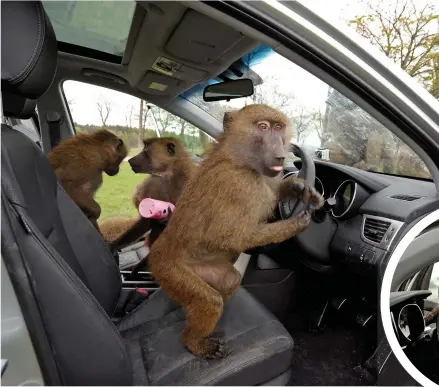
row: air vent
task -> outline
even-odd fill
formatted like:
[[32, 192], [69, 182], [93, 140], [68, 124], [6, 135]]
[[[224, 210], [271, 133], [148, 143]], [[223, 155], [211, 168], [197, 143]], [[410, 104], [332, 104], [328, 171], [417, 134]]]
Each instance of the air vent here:
[[404, 201], [411, 202], [417, 200], [421, 198], [421, 196], [417, 196], [403, 195], [392, 195], [391, 198]]
[[365, 238], [376, 243], [381, 243], [385, 234], [387, 231], [391, 223], [387, 221], [379, 220], [371, 218], [366, 218], [364, 225], [364, 229], [363, 233]]
[[389, 246], [398, 232], [401, 227], [404, 223], [396, 220], [381, 217], [370, 215], [364, 215], [363, 218], [362, 231], [361, 236], [364, 242], [366, 242], [370, 244], [387, 250]]

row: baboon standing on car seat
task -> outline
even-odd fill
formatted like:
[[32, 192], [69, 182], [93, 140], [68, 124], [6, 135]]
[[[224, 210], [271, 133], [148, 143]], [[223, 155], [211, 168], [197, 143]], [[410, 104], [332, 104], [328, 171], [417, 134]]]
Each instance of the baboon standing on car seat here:
[[297, 196], [314, 208], [321, 208], [324, 199], [312, 188], [304, 184], [302, 180], [292, 177], [282, 180], [283, 165], [292, 130], [290, 122], [284, 114], [265, 105], [249, 105], [236, 112], [228, 113], [225, 118], [226, 130], [218, 142], [203, 160], [195, 177], [188, 181], [167, 226], [151, 248], [148, 260], [150, 269], [164, 291], [174, 300], [183, 306], [187, 319], [187, 326], [182, 333], [182, 342], [195, 355], [210, 358], [225, 357], [226, 350], [221, 340], [212, 334], [222, 313], [224, 303], [240, 285], [241, 276], [232, 263], [240, 253], [254, 247], [281, 242], [304, 230], [311, 219], [307, 211], [296, 217], [268, 224], [268, 218], [272, 215], [279, 200]]

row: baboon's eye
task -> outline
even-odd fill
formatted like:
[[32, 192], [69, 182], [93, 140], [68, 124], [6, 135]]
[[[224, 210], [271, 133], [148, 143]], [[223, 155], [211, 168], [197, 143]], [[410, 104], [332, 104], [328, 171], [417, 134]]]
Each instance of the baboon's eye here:
[[278, 124], [277, 123], [274, 127], [275, 130], [278, 131], [282, 130], [283, 126], [284, 125]]
[[168, 154], [172, 156], [175, 155], [175, 144], [173, 143], [168, 143], [167, 146], [167, 150]]
[[117, 151], [120, 152], [122, 149], [123, 145], [123, 141], [120, 139], [119, 139], [117, 147]]
[[269, 123], [265, 121], [261, 121], [257, 123], [257, 124], [259, 128], [259, 129], [263, 130], [267, 130], [269, 127]]

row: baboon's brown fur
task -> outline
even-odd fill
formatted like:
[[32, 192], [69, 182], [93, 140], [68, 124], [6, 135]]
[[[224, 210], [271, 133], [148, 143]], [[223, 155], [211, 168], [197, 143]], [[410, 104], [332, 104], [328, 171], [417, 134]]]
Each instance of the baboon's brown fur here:
[[[140, 153], [129, 160], [130, 165], [135, 173], [143, 173], [151, 175], [135, 187], [132, 200], [137, 210], [141, 201], [145, 198], [150, 198], [169, 202], [175, 204], [177, 201], [184, 185], [195, 170], [196, 166], [184, 146], [178, 139], [169, 137], [156, 138], [144, 140], [144, 148]], [[151, 229], [148, 242], [150, 246], [160, 234], [164, 226], [160, 222], [139, 217], [131, 227], [120, 230], [119, 236], [112, 243], [112, 249], [117, 250], [126, 246], [139, 238]], [[142, 260], [141, 265], [145, 262]]]
[[98, 222], [99, 227], [102, 235], [105, 241], [112, 242], [116, 240], [123, 232], [133, 227], [137, 220], [137, 218], [132, 218], [114, 217]]
[[119, 171], [120, 164], [127, 155], [128, 151], [122, 140], [111, 132], [106, 130], [100, 130], [89, 134], [80, 133], [61, 142], [48, 154], [49, 161], [52, 166], [57, 177], [66, 191], [98, 230], [99, 230], [97, 222], [101, 212], [101, 208], [94, 198], [95, 194], [102, 184], [102, 173], [104, 172], [110, 176], [116, 175]]
[[148, 259], [149, 267], [162, 288], [171, 298], [184, 307], [187, 319], [187, 326], [182, 333], [182, 341], [193, 354], [209, 358], [222, 357], [226, 352], [221, 340], [212, 334], [222, 313], [224, 303], [240, 285], [241, 276], [232, 263], [240, 253], [254, 247], [281, 242], [292, 237], [307, 227], [310, 217], [307, 211], [294, 218], [268, 223], [268, 218], [272, 215], [279, 200], [295, 196], [300, 197], [313, 208], [321, 208], [324, 199], [312, 188], [304, 184], [302, 180], [293, 177], [281, 180], [284, 160], [291, 136], [291, 124], [284, 114], [265, 105], [249, 105], [236, 112], [228, 113], [225, 130], [215, 146], [206, 155], [194, 177], [188, 181], [167, 226], [151, 248]]

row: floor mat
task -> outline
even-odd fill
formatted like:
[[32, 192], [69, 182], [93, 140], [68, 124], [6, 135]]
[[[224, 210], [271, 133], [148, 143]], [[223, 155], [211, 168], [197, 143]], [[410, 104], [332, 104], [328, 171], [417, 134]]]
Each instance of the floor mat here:
[[319, 330], [312, 331], [308, 329], [309, 325], [293, 315], [283, 321], [295, 341], [294, 356], [292, 366], [292, 377], [290, 385], [299, 385], [303, 386], [316, 385], [330, 386], [335, 385], [370, 385], [372, 381], [354, 368], [365, 362], [373, 351], [373, 347], [362, 331], [356, 327], [347, 327], [343, 325], [324, 327]]

